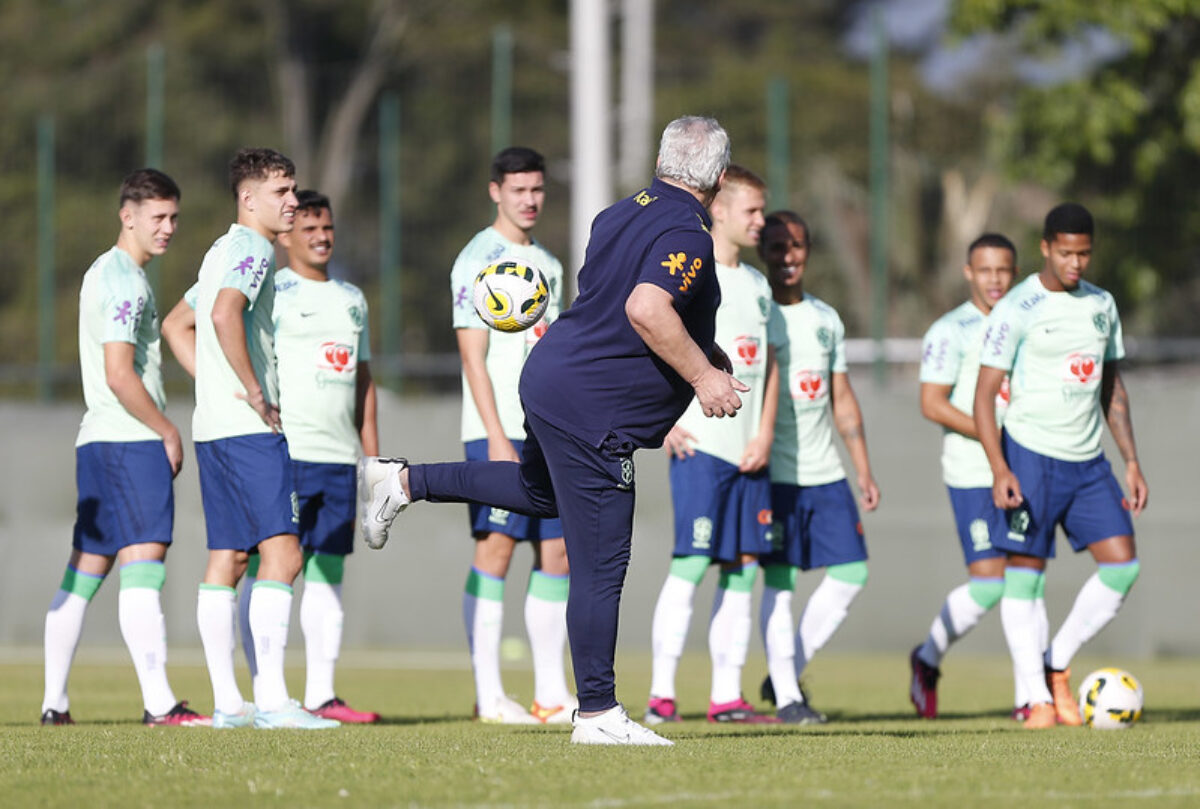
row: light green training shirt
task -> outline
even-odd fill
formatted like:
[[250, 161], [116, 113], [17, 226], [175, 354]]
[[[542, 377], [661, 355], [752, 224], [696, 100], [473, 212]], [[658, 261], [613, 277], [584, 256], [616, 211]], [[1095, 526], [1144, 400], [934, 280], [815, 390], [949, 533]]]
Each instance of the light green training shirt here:
[[[952, 386], [949, 399], [951, 405], [968, 416], [972, 416], [986, 316], [973, 302], [967, 301], [936, 320], [924, 337], [919, 382]], [[943, 479], [946, 485], [957, 488], [991, 488], [993, 478], [986, 455], [979, 441], [944, 427], [942, 459]], [[1008, 403], [1009, 385], [1006, 377], [995, 402], [997, 424], [1003, 425]]]
[[744, 262], [733, 268], [716, 262], [716, 272], [721, 294], [721, 302], [716, 313], [715, 341], [731, 359], [734, 376], [752, 389], [741, 396], [743, 404], [736, 418], [710, 418], [705, 416], [697, 400], [693, 400], [677, 424], [696, 436], [695, 449], [734, 465], [739, 465], [747, 444], [760, 430], [766, 377], [767, 346], [779, 347], [787, 338], [782, 316], [772, 298], [769, 284], [761, 272]]
[[[452, 316], [454, 329], [484, 329], [490, 332], [485, 364], [494, 392], [498, 414], [506, 436], [513, 440], [524, 440], [524, 417], [518, 390], [520, 373], [529, 351], [559, 314], [562, 300], [563, 272], [560, 262], [536, 240], [528, 245], [514, 244], [490, 226], [475, 235], [460, 252], [454, 263], [450, 278], [453, 307]], [[513, 260], [538, 268], [548, 282], [549, 299], [544, 317], [532, 327], [520, 332], [507, 333], [489, 329], [476, 314], [473, 303], [474, 281], [479, 272], [501, 258]], [[462, 377], [463, 402], [461, 424], [461, 440], [465, 442], [487, 438], [486, 430], [474, 402], [465, 372]]]
[[340, 280], [317, 281], [300, 276], [288, 267], [276, 271], [274, 319], [282, 420], [291, 458], [312, 463], [354, 464], [362, 452], [359, 432], [355, 424], [357, 365], [370, 359], [367, 305], [360, 288]]
[[786, 327], [786, 341], [776, 350], [780, 376], [779, 407], [770, 464], [771, 482], [803, 486], [821, 485], [845, 479], [845, 472], [833, 442], [833, 425], [831, 399], [832, 375], [847, 371], [844, 348], [844, 325], [833, 307], [806, 293], [800, 303], [778, 306]]
[[1010, 378], [1010, 405], [1005, 420], [1005, 431], [1018, 443], [1034, 452], [1061, 460], [1076, 462], [1088, 460], [1101, 454], [1102, 410], [1099, 402], [1103, 364], [1124, 358], [1122, 330], [1114, 299], [1107, 291], [1083, 280], [1074, 291], [1049, 292], [1035, 273], [1021, 282], [996, 304], [989, 316], [981, 361], [982, 365], [1007, 370]]
[[237, 396], [247, 393], [227, 360], [217, 340], [211, 317], [217, 293], [224, 288], [236, 289], [248, 299], [248, 305], [243, 314], [247, 347], [255, 375], [268, 403], [279, 404], [279, 396], [273, 333], [274, 269], [274, 248], [270, 241], [252, 229], [236, 223], [209, 248], [200, 268], [195, 293], [196, 333], [196, 405], [193, 417], [193, 437], [196, 442], [246, 435], [268, 433], [270, 429], [248, 403]]
[[159, 323], [154, 296], [143, 270], [127, 252], [115, 246], [95, 260], [83, 276], [79, 301], [79, 352], [83, 392], [86, 408], [77, 437], [76, 447], [93, 442], [124, 442], [162, 440], [159, 435], [127, 411], [108, 385], [104, 359], [104, 343], [123, 342], [134, 345], [134, 369], [151, 398], [160, 411], [165, 409], [166, 399], [162, 383]]

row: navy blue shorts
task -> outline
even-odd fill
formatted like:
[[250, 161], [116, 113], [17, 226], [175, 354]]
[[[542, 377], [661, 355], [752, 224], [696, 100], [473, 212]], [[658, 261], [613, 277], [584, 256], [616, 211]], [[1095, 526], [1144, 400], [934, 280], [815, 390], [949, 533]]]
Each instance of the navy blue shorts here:
[[263, 433], [195, 443], [209, 550], [252, 550], [263, 540], [279, 535], [298, 533], [298, 506], [291, 461], [283, 435]]
[[357, 475], [356, 465], [350, 464], [301, 462], [293, 460], [292, 467], [299, 509], [299, 541], [304, 550], [327, 554], [348, 555], [353, 551], [354, 524], [357, 504], [356, 497]]
[[[490, 532], [500, 533], [519, 541], [534, 541], [563, 538], [563, 531], [559, 518], [544, 518], [530, 517], [504, 509], [469, 503], [468, 507], [472, 533], [477, 538], [483, 539]], [[465, 456], [468, 461], [488, 461], [487, 439], [464, 442]], [[512, 444], [519, 455], [523, 450], [525, 442], [513, 439]]]
[[1004, 533], [1002, 512], [994, 505], [992, 488], [959, 488], [947, 486], [966, 566], [981, 560], [1006, 557], [1006, 553], [994, 547], [993, 540]]
[[1003, 449], [1009, 467], [1018, 479], [1025, 500], [1021, 507], [996, 515], [999, 530], [993, 532], [995, 546], [1008, 552], [1045, 559], [1053, 557], [1057, 525], [1062, 525], [1073, 550], [1078, 553], [1094, 543], [1118, 536], [1133, 536], [1133, 525], [1122, 491], [1103, 453], [1087, 461], [1073, 462], [1050, 458], [1023, 447], [1004, 433]]
[[694, 456], [681, 459], [671, 456], [669, 470], [674, 512], [675, 538], [674, 556], [706, 556], [716, 561], [735, 562], [744, 554], [762, 555], [771, 551], [771, 487], [769, 475], [765, 469], [753, 474], [741, 474], [735, 465], [698, 451]]
[[79, 551], [113, 557], [124, 547], [144, 543], [170, 544], [172, 540], [174, 508], [172, 473], [165, 449], [160, 440], [132, 442], [95, 442], [76, 447], [77, 516], [72, 546]]
[[774, 518], [773, 551], [760, 559], [762, 565], [785, 564], [806, 570], [862, 561], [868, 558], [863, 532], [854, 496], [846, 479], [827, 484], [801, 487], [788, 484], [772, 484], [772, 503]]

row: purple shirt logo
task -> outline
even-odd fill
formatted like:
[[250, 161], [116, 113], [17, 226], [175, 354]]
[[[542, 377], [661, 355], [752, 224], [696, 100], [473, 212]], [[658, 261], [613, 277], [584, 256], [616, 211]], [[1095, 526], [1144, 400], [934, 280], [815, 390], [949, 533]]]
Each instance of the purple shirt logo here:
[[123, 325], [127, 325], [129, 316], [131, 315], [132, 305], [131, 301], [127, 300], [121, 303], [117, 308], [117, 312], [112, 321], [120, 321]]
[[461, 308], [465, 306], [467, 299], [467, 289], [465, 285], [460, 287], [456, 295], [454, 303], [454, 308]]

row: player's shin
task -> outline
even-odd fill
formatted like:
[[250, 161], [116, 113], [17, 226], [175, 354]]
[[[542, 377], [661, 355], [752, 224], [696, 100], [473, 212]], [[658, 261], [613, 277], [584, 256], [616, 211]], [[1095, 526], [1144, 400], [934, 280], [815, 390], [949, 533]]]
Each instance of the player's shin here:
[[289, 700], [284, 675], [284, 662], [293, 593], [291, 586], [277, 581], [262, 579], [256, 581], [251, 593], [249, 619], [259, 671], [254, 681], [255, 702], [261, 712], [283, 711], [287, 708]]
[[197, 605], [197, 622], [213, 690], [215, 711], [230, 715], [240, 713], [245, 704], [235, 678], [233, 657], [235, 644], [236, 591], [231, 587], [201, 583], [199, 590]]
[[1093, 637], [1114, 618], [1137, 578], [1140, 568], [1139, 561], [1135, 559], [1129, 562], [1118, 564], [1101, 564], [1098, 571], [1086, 581], [1079, 592], [1071, 610], [1046, 652], [1045, 661], [1048, 667], [1057, 671], [1066, 669], [1074, 655], [1082, 645]]
[[306, 679], [304, 706], [310, 710], [318, 708], [336, 697], [334, 686], [335, 667], [340, 651], [344, 619], [342, 604], [342, 585], [345, 556], [338, 554], [314, 554], [310, 552], [305, 554], [304, 574], [304, 586], [299, 615], [305, 645]]
[[733, 570], [722, 570], [714, 600], [708, 638], [712, 665], [711, 703], [718, 705], [738, 700], [741, 696], [741, 678], [753, 625], [752, 618], [752, 592], [758, 569], [758, 562], [751, 562]]
[[768, 673], [774, 692], [776, 705], [781, 706], [802, 701], [795, 673], [795, 637], [792, 613], [793, 592], [799, 568], [785, 565], [767, 565], [764, 569], [764, 588], [760, 611], [760, 625], [767, 659]]
[[167, 653], [165, 622], [161, 606], [161, 591], [165, 581], [165, 566], [161, 560], [141, 560], [127, 563], [120, 568], [120, 591], [118, 599], [118, 615], [121, 632], [132, 658], [141, 688], [145, 710], [154, 716], [164, 715], [175, 706], [176, 700], [168, 682], [165, 668]]
[[68, 566], [46, 615], [44, 633], [45, 690], [42, 711], [53, 710], [61, 713], [68, 710], [67, 683], [70, 669], [81, 634], [88, 604], [102, 583], [104, 577], [79, 572], [75, 568]]
[[533, 569], [530, 576], [524, 611], [526, 627], [530, 643], [534, 669], [535, 689], [534, 700], [540, 708], [547, 709], [568, 704], [571, 696], [566, 681], [564, 665], [564, 652], [566, 644], [566, 607], [569, 589], [569, 577], [565, 575], [552, 575]]
[[1019, 684], [1017, 689], [1018, 699], [1022, 694], [1030, 704], [1051, 702], [1052, 698], [1045, 684], [1040, 637], [1037, 594], [1045, 575], [1034, 569], [1009, 567], [1005, 572], [1005, 587], [1001, 605], [1001, 616], [1004, 633], [1013, 661], [1014, 675]]
[[710, 558], [701, 556], [674, 557], [671, 564], [670, 572], [659, 595], [652, 622], [652, 646], [653, 662], [651, 692], [652, 697], [673, 699], [675, 695], [675, 678], [679, 660], [682, 654], [693, 611], [693, 599], [696, 587], [710, 564]]
[[822, 582], [810, 597], [801, 618], [797, 636], [796, 677], [800, 676], [809, 661], [829, 640], [846, 617], [850, 606], [867, 581], [868, 572], [866, 562], [853, 562], [829, 567]]

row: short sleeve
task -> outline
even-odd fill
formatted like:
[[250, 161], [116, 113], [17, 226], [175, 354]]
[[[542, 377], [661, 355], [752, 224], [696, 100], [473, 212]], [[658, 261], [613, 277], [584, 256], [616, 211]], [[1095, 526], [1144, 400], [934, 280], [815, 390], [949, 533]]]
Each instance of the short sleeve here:
[[358, 344], [357, 355], [359, 363], [369, 361], [371, 357], [370, 348], [370, 338], [368, 308], [365, 298], [360, 295], [358, 304], [361, 315], [361, 330], [358, 337]]
[[136, 344], [139, 327], [147, 299], [145, 292], [135, 281], [131, 274], [111, 272], [105, 276], [105, 293], [102, 305], [104, 322], [102, 342], [122, 342]]
[[919, 382], [943, 385], [953, 385], [957, 380], [963, 354], [959, 333], [943, 319], [935, 322], [925, 334], [922, 345], [922, 355]]
[[1018, 345], [1021, 341], [1024, 331], [1024, 322], [1017, 310], [1008, 300], [1013, 296], [1007, 296], [998, 302], [987, 317], [980, 360], [982, 366], [997, 368], [1007, 371], [1012, 370]]
[[219, 287], [235, 289], [245, 295], [249, 303], [248, 309], [253, 307], [265, 283], [269, 282], [273, 258], [271, 245], [265, 239], [261, 239], [263, 246], [257, 245], [249, 239], [239, 239], [226, 252], [228, 264], [222, 271], [223, 275]]
[[1123, 359], [1125, 355], [1125, 351], [1123, 343], [1123, 331], [1118, 311], [1114, 300], [1110, 295], [1107, 299], [1108, 318], [1111, 324], [1105, 350], [1104, 361], [1111, 362]]
[[182, 299], [188, 307], [194, 310], [196, 308], [199, 296], [199, 283], [197, 282], [190, 287], [184, 294]]
[[677, 303], [685, 303], [691, 300], [705, 279], [714, 277], [715, 267], [712, 255], [713, 249], [711, 236], [702, 230], [670, 230], [658, 237], [650, 247], [639, 270], [638, 283], [651, 283], [669, 292]]
[[768, 345], [778, 348], [786, 344], [788, 339], [787, 334], [786, 323], [779, 305], [767, 297], [768, 305], [767, 334]]
[[464, 249], [455, 260], [450, 276], [452, 300], [452, 326], [456, 329], [487, 329], [486, 325], [478, 316], [474, 309], [473, 296], [474, 281], [482, 266], [468, 254], [468, 249]]
[[831, 309], [830, 311], [831, 325], [833, 333], [833, 344], [830, 356], [831, 368], [831, 373], [846, 373], [848, 368], [845, 351], [845, 330], [844, 325], [839, 315]]

